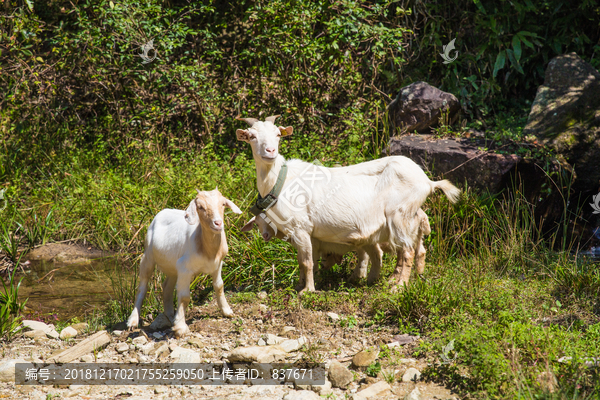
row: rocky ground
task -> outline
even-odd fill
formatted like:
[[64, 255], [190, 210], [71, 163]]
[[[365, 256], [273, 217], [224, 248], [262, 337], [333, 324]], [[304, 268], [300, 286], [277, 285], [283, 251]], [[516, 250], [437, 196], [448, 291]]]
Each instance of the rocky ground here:
[[[374, 325], [367, 327], [359, 320], [348, 319], [345, 315], [306, 310], [280, 311], [269, 309], [267, 293], [260, 293], [254, 301], [231, 305], [236, 315], [233, 319], [222, 318], [215, 303], [195, 308], [187, 315], [191, 333], [183, 338], [175, 339], [169, 328], [151, 329], [160, 327], [162, 315], [155, 319], [154, 324], [133, 331], [119, 330], [119, 325], [105, 334], [92, 332], [85, 324], [77, 324], [57, 332], [52, 326], [37, 322], [25, 322], [25, 332], [0, 347], [0, 398], [46, 399], [53, 398], [95, 399], [168, 399], [172, 397], [226, 399], [316, 399], [320, 398], [389, 399], [454, 399], [458, 397], [449, 390], [432, 382], [425, 382], [420, 379], [420, 373], [427, 365], [427, 361], [411, 357], [412, 351], [420, 339], [406, 335], [397, 335], [393, 328]], [[306, 385], [296, 382], [273, 385], [160, 385], [118, 386], [72, 385], [55, 387], [14, 385], [14, 362], [18, 360], [49, 363], [57, 357], [67, 357], [84, 344], [93, 334], [101, 336], [106, 343], [95, 350], [90, 348], [70, 362], [97, 363], [217, 363], [241, 361], [273, 362], [314, 361], [324, 363], [329, 375], [324, 385]], [[365, 374], [366, 366], [379, 361], [382, 369], [375, 378]]]

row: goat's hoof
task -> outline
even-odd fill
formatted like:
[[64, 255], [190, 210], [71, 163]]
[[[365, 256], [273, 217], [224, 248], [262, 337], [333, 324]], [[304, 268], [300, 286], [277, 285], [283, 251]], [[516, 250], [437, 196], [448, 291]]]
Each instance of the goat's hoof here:
[[230, 318], [232, 318], [234, 315], [233, 311], [228, 307], [222, 310], [221, 310], [224, 316]]
[[181, 325], [173, 327], [172, 330], [174, 334], [175, 338], [181, 338], [188, 334], [189, 333], [189, 329], [187, 325], [184, 324], [183, 326]]

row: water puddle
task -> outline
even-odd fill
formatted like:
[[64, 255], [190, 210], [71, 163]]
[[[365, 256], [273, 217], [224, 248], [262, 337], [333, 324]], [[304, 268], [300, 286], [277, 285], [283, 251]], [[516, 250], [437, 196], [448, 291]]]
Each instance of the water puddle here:
[[29, 267], [25, 271], [19, 292], [19, 301], [27, 299], [26, 308], [31, 317], [56, 314], [57, 320], [67, 320], [77, 316], [82, 321], [86, 315], [91, 315], [96, 310], [104, 308], [111, 299], [118, 299], [114, 289], [116, 285], [130, 286], [134, 274], [128, 273], [124, 268], [123, 261], [116, 257], [110, 257], [69, 264], [45, 260], [31, 260]]

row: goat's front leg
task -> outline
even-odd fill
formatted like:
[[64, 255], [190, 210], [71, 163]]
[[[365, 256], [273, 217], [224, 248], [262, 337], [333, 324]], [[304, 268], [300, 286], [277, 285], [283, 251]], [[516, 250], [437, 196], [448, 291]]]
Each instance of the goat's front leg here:
[[185, 311], [190, 301], [190, 286], [193, 276], [184, 263], [179, 261], [177, 263], [177, 272], [178, 272], [176, 285], [177, 293], [177, 310], [174, 319], [172, 329], [176, 338], [184, 337], [189, 331], [189, 330], [185, 320]]
[[395, 289], [401, 289], [405, 286], [408, 287], [413, 261], [414, 263], [415, 252], [413, 248], [411, 247], [404, 246], [404, 248], [400, 249], [397, 254], [398, 255], [397, 260], [396, 266], [394, 272], [390, 278], [390, 283], [393, 285], [397, 285]]
[[297, 232], [294, 238], [294, 246], [296, 247], [300, 273], [300, 280], [297, 289], [301, 295], [304, 291], [310, 291], [314, 292], [315, 290], [313, 271], [313, 253], [311, 237], [307, 232], [301, 231], [303, 232]]
[[372, 265], [368, 275], [367, 282], [370, 285], [374, 283], [379, 279], [381, 271], [382, 259], [383, 252], [379, 245], [365, 247], [365, 250], [369, 256], [371, 260]]
[[233, 312], [228, 303], [225, 297], [224, 292], [224, 286], [222, 278], [221, 273], [223, 262], [221, 261], [220, 265], [217, 271], [212, 274], [213, 286], [215, 293], [215, 297], [219, 308], [225, 317], [233, 317]]
[[132, 329], [137, 328], [139, 323], [139, 318], [143, 301], [147, 292], [148, 283], [154, 271], [155, 265], [154, 261], [150, 253], [146, 253], [141, 257], [140, 270], [140, 281], [133, 310], [127, 321], [127, 328]]
[[370, 259], [369, 256], [363, 248], [357, 250], [358, 261], [356, 266], [350, 278], [350, 282], [358, 282], [362, 279], [367, 277], [368, 265]]

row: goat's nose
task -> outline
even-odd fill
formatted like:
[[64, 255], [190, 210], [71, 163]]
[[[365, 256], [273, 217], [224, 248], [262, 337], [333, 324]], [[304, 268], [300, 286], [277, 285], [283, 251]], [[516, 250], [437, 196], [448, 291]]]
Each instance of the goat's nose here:
[[214, 220], [213, 222], [216, 227], [222, 227], [223, 221], [221, 220]]
[[266, 148], [266, 152], [270, 154], [274, 154], [276, 150], [276, 148]]

